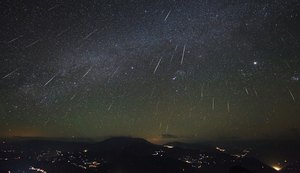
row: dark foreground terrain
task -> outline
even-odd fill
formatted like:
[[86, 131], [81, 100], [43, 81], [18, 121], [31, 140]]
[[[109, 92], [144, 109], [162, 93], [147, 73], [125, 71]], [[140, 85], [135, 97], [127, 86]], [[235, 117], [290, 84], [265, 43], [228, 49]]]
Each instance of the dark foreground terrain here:
[[177, 173], [181, 172], [194, 173], [273, 173], [277, 172], [288, 173], [300, 173], [299, 165], [296, 163], [288, 165], [280, 171], [275, 169], [248, 155], [250, 151], [245, 150], [238, 154], [229, 154], [224, 149], [217, 147], [204, 146], [196, 147], [181, 143], [171, 143], [164, 145], [155, 145], [143, 139], [133, 138], [119, 137], [108, 139], [99, 143], [85, 142], [65, 142], [49, 140], [2, 140], [0, 147], [0, 173], [4, 172], [9, 173], [81, 173], [91, 173], [95, 172], [104, 173]]

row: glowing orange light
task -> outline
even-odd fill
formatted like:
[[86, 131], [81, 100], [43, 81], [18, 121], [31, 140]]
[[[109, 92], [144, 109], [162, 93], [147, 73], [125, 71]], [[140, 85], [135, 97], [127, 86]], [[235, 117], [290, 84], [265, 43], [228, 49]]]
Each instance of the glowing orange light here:
[[275, 165], [271, 167], [277, 171], [280, 171], [282, 168], [276, 165]]

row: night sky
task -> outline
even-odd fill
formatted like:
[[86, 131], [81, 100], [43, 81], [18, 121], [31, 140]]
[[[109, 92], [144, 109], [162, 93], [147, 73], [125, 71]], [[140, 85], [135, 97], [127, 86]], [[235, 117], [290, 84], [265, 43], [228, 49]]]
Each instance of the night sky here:
[[129, 136], [142, 137], [152, 141], [166, 139], [222, 140], [229, 139], [298, 139], [300, 134], [300, 0], [253, 0], [249, 1], [193, 0], [96, 0], [51, 1], [1, 0], [0, 5], [0, 124], [0, 137], [15, 136], [81, 138], [98, 138], [110, 136]]

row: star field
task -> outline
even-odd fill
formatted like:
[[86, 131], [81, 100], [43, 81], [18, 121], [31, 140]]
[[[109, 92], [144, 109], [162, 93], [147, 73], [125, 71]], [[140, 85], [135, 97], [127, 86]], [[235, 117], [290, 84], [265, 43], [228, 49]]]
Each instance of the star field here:
[[163, 1], [129, 0], [71, 1], [40, 1], [36, 2], [18, 1], [1, 1], [0, 82], [0, 136], [82, 137], [91, 138], [122, 135], [149, 138], [224, 139], [299, 138], [300, 88], [300, 51], [299, 47], [300, 31], [299, 13], [300, 4], [297, 0], [283, 1], [245, 1], [167, 0]]

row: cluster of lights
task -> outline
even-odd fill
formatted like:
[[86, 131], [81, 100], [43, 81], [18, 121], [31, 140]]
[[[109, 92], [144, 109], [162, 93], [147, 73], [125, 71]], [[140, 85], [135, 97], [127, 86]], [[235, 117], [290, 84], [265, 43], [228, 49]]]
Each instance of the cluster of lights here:
[[39, 168], [36, 168], [32, 166], [28, 169], [30, 170], [42, 173], [48, 173], [44, 170]]
[[222, 148], [218, 147], [216, 147], [216, 151], [217, 150], [221, 152], [225, 152], [226, 150]]
[[162, 157], [164, 152], [163, 150], [157, 150], [159, 151], [154, 151], [156, 152], [151, 155], [155, 156], [159, 156]]
[[217, 163], [213, 160], [212, 160], [213, 158], [208, 156], [204, 154], [200, 154], [199, 156], [201, 157], [195, 157], [197, 158], [187, 155], [189, 156], [182, 157], [184, 158], [180, 158], [177, 160], [183, 161], [188, 164], [191, 164], [192, 167], [200, 169], [201, 168], [206, 165], [207, 166], [209, 166]]

